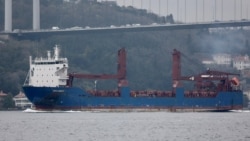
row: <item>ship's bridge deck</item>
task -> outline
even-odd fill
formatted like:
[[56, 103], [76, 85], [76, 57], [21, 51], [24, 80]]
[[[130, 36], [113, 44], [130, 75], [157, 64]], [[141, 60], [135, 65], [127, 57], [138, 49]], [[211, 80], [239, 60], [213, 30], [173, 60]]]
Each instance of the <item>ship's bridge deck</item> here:
[[33, 60], [32, 63], [33, 64], [39, 65], [44, 64], [59, 64], [68, 63], [68, 62], [67, 58], [60, 58], [56, 60], [55, 59], [41, 58], [35, 58], [34, 62]]

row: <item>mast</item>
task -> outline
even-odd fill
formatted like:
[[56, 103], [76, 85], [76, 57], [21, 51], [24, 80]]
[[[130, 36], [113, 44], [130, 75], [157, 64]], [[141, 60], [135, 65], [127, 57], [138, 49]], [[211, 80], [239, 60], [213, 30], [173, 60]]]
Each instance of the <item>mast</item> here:
[[179, 87], [180, 86], [179, 79], [181, 75], [181, 68], [180, 61], [181, 57], [180, 52], [175, 49], [174, 48], [172, 55], [173, 59], [172, 70], [172, 74], [173, 88]]
[[59, 57], [60, 50], [58, 45], [57, 44], [54, 48], [54, 57], [56, 61], [57, 59], [58, 61]]

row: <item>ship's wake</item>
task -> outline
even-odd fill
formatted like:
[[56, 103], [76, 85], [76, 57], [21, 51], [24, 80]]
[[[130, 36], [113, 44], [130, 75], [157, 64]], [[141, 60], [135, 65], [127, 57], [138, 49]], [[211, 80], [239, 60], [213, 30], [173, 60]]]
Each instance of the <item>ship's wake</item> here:
[[250, 110], [229, 110], [232, 112], [245, 113], [249, 113], [250, 111]]
[[77, 113], [82, 111], [76, 111], [70, 110], [66, 111], [54, 110], [47, 110], [49, 111], [43, 110], [39, 110], [28, 108], [26, 109], [22, 112], [27, 113]]

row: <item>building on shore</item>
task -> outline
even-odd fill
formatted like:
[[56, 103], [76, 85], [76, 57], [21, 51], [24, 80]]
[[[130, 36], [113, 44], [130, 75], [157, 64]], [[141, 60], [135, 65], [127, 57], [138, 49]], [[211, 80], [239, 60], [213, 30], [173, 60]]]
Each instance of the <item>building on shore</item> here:
[[23, 109], [28, 108], [32, 108], [32, 104], [27, 98], [23, 92], [18, 92], [20, 93], [16, 95], [13, 99], [15, 103], [15, 106], [18, 108]]

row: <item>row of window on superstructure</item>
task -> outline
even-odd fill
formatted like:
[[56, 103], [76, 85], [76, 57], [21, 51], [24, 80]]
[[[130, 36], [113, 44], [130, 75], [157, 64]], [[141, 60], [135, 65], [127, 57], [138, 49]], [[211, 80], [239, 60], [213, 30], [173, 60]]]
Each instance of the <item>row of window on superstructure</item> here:
[[[43, 68], [43, 70], [53, 70], [55, 68]], [[42, 71], [42, 68], [38, 68], [34, 69], [33, 67], [33, 70]], [[55, 69], [58, 70], [60, 68], [58, 67]]]
[[[43, 76], [41, 77], [45, 76], [45, 74], [43, 75], [44, 74], [41, 75], [39, 76]], [[38, 73], [36, 76], [39, 77]], [[50, 74], [46, 74], [48, 77], [49, 75]], [[52, 73], [51, 76], [54, 76]], [[56, 76], [59, 76], [57, 73]], [[33, 76], [33, 75], [32, 74], [32, 76]]]
[[36, 62], [33, 64], [38, 65], [51, 64], [62, 64], [64, 62], [62, 61], [58, 61], [54, 62]]
[[[42, 83], [44, 83], [44, 81], [48, 83], [50, 81], [48, 80], [43, 80], [45, 81], [41, 80]], [[36, 82], [39, 83], [38, 79]], [[52, 83], [55, 81], [51, 80]]]

